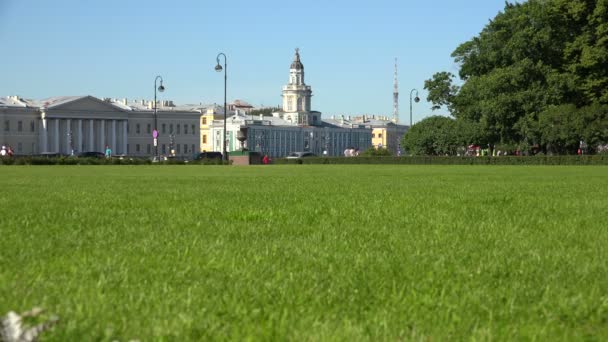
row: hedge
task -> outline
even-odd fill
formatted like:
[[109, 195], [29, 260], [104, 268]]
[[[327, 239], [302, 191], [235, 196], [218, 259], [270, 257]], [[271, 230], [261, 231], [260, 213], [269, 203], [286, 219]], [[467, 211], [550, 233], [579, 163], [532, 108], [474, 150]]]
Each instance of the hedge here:
[[112, 158], [108, 159], [104, 158], [92, 158], [60, 157], [52, 157], [21, 156], [17, 157], [0, 157], [0, 165], [150, 165], [154, 164], [167, 165], [217, 165], [222, 164], [222, 161], [218, 159], [205, 159], [193, 161], [188, 161], [171, 159], [157, 163], [153, 163], [150, 159], [138, 158], [126, 158], [122, 159], [118, 158]]
[[511, 156], [489, 157], [467, 157], [419, 156], [397, 157], [326, 157], [312, 158], [292, 159], [278, 158], [272, 160], [276, 164], [397, 164], [420, 165], [608, 165], [608, 155], [594, 155], [572, 156], [565, 155], [561, 156]]

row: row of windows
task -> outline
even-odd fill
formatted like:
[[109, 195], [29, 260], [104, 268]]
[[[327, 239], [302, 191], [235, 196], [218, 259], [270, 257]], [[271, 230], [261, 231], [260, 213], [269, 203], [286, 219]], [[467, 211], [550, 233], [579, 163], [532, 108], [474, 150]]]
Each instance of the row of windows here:
[[[4, 131], [10, 131], [10, 120], [5, 120], [4, 125]], [[23, 130], [23, 121], [18, 121], [17, 124], [17, 130], [18, 132], [22, 132]], [[33, 132], [35, 131], [35, 123], [34, 121], [30, 121], [30, 131]]]
[[[378, 133], [377, 138], [382, 138], [382, 133]], [[375, 138], [375, 134], [373, 132], [372, 135], [372, 139]]]
[[[188, 125], [184, 123], [183, 128], [183, 134], [189, 134], [195, 135], [196, 131], [195, 125], [193, 123], [190, 127], [190, 131]], [[176, 123], [175, 128], [175, 134], [181, 134], [182, 125]], [[141, 126], [139, 123], [135, 125], [135, 134], [142, 134]], [[167, 124], [162, 123], [160, 133], [165, 134], [167, 133]], [[146, 134], [152, 134], [152, 125], [147, 123], [146, 128]], [[174, 124], [169, 124], [169, 134], [174, 134]], [[127, 131], [130, 132], [130, 125], [127, 125]]]

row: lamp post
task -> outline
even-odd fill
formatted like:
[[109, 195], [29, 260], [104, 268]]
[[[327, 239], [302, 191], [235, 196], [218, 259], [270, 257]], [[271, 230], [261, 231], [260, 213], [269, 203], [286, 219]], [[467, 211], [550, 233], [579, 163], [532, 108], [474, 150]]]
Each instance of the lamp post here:
[[[158, 147], [158, 138], [157, 113], [157, 90], [162, 93], [165, 89], [163, 85], [163, 80], [161, 76], [159, 75], [160, 76], [156, 76], [154, 83], [154, 122], [153, 141], [155, 149], [155, 160], [159, 160]], [[160, 87], [159, 85], [157, 89], [157, 82], [160, 78]]]
[[[224, 71], [224, 108], [223, 141], [222, 145], [223, 155], [223, 159], [226, 163], [228, 160], [227, 155], [226, 142], [226, 138], [227, 134], [226, 130], [227, 114], [226, 94], [227, 86], [227, 56], [223, 53], [219, 53], [216, 58], [217, 64], [214, 69], [218, 72]], [[224, 68], [220, 64], [220, 55], [224, 57]]]
[[417, 104], [420, 100], [419, 96], [418, 98], [418, 93], [417, 89], [412, 89], [410, 92], [410, 128], [411, 128], [413, 124], [412, 115], [412, 95], [414, 91], [416, 94], [414, 100]]

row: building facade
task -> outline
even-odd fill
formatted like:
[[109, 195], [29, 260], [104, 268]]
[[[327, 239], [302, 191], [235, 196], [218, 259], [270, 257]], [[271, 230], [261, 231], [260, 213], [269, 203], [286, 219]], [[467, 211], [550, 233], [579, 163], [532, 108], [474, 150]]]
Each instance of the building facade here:
[[[288, 84], [282, 87], [283, 107], [281, 111], [275, 112], [270, 116], [259, 116], [255, 117], [239, 111], [229, 117], [226, 123], [226, 141], [227, 151], [235, 151], [244, 148], [274, 157], [284, 157], [293, 152], [311, 152], [318, 155], [341, 156], [346, 148], [352, 148], [363, 150], [370, 148], [372, 130], [369, 125], [351, 122], [347, 123], [331, 120], [323, 120], [321, 112], [311, 110], [312, 88], [305, 84], [304, 68], [297, 48], [294, 59], [290, 66]], [[206, 145], [211, 151], [222, 151], [223, 128], [223, 118], [217, 118], [212, 121], [208, 131], [210, 145]], [[246, 139], [242, 144], [238, 139], [239, 135]]]
[[[154, 112], [152, 103], [144, 101], [129, 104], [126, 100], [99, 99], [92, 96], [77, 96], [55, 97], [40, 101], [28, 100], [13, 96], [0, 99], [0, 120], [4, 126], [0, 136], [0, 141], [3, 145], [12, 146], [17, 155], [33, 155], [47, 153], [54, 153], [66, 155], [77, 154], [81, 152], [103, 152], [108, 145], [116, 155], [150, 156], [154, 153], [152, 133], [154, 121]], [[169, 154], [172, 148], [177, 155], [189, 155], [199, 150], [199, 120], [201, 111], [193, 108], [173, 108], [166, 101], [167, 106], [158, 107], [156, 112], [160, 135], [158, 140], [159, 154]]]

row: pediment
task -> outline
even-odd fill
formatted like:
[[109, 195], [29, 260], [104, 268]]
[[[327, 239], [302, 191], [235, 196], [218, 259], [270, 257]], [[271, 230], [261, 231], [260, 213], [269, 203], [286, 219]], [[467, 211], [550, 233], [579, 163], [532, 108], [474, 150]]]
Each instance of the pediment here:
[[54, 104], [50, 104], [48, 108], [54, 111], [65, 111], [88, 112], [113, 112], [120, 113], [125, 111], [123, 109], [109, 102], [104, 101], [96, 98], [92, 96], [86, 96], [84, 97], [77, 97], [73, 99], [67, 99], [64, 101]]

